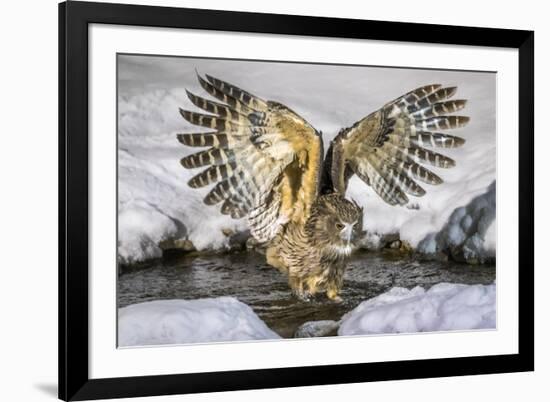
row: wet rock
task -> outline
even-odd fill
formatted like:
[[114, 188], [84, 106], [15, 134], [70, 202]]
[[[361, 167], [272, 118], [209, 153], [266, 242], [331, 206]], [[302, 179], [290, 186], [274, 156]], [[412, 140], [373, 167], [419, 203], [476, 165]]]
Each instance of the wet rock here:
[[195, 247], [193, 243], [188, 239], [167, 239], [160, 242], [158, 246], [161, 250], [163, 258], [167, 259], [178, 258], [184, 255], [192, 254], [197, 252]]
[[296, 330], [294, 334], [294, 338], [324, 337], [329, 336], [333, 336], [337, 335], [337, 331], [339, 327], [339, 322], [332, 320], [321, 320], [319, 321], [313, 321], [307, 322], [303, 324]]
[[371, 232], [365, 232], [365, 234], [358, 242], [358, 247], [365, 250], [373, 251], [377, 251], [388, 247], [388, 245], [400, 240], [398, 233], [394, 233], [382, 234]]
[[410, 243], [406, 241], [400, 241], [401, 244], [400, 245], [399, 249], [402, 253], [406, 253], [409, 254], [415, 251], [414, 250], [414, 249]]
[[222, 232], [224, 235], [224, 236], [229, 237], [233, 236], [235, 233], [235, 231], [233, 229], [229, 228], [224, 228], [223, 227]]
[[159, 246], [163, 251], [176, 250], [180, 250], [186, 252], [196, 251], [194, 244], [188, 239], [168, 239], [160, 242]]
[[401, 247], [401, 241], [399, 240], [398, 240], [391, 242], [388, 246], [388, 248], [393, 249], [400, 249]]
[[389, 242], [383, 250], [384, 253], [389, 257], [396, 259], [408, 258], [411, 257], [414, 252], [414, 250], [410, 243], [406, 241], [398, 239], [393, 241]]
[[223, 234], [229, 237], [229, 240], [227, 248], [230, 251], [244, 250], [246, 248], [247, 242], [251, 237], [250, 235], [250, 231], [235, 232], [230, 229], [224, 229]]
[[427, 253], [416, 253], [415, 257], [417, 257], [419, 261], [434, 261], [447, 262], [449, 261], [449, 257], [446, 253], [439, 251], [433, 251], [435, 252]]
[[485, 253], [480, 253], [479, 250], [483, 250], [484, 240], [477, 234], [467, 239], [460, 247], [454, 247], [449, 250], [450, 254], [453, 260], [459, 262], [464, 262], [471, 265], [475, 265], [487, 263], [494, 263], [494, 257]]
[[265, 254], [266, 243], [261, 243], [251, 236], [247, 239], [245, 247], [248, 250], [254, 251], [261, 254]]
[[251, 250], [258, 246], [259, 244], [257, 240], [253, 237], [250, 237], [246, 242], [246, 248], [250, 250]]
[[400, 238], [399, 233], [387, 233], [389, 234], [385, 234], [381, 235], [381, 243], [382, 243], [384, 247], [386, 247], [390, 244], [397, 241], [400, 241]]
[[372, 251], [375, 250], [379, 250], [383, 245], [381, 244], [380, 235], [376, 233], [366, 233], [364, 236], [357, 241], [357, 244], [360, 249]]

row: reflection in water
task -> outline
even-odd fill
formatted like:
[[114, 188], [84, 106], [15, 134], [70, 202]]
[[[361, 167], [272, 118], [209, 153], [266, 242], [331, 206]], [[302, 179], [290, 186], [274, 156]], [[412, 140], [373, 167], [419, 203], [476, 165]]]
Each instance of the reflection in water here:
[[292, 296], [285, 277], [276, 270], [265, 263], [265, 257], [254, 252], [239, 252], [235, 253], [196, 257], [188, 256], [176, 259], [155, 261], [136, 269], [125, 269], [118, 279], [118, 307], [140, 302], [164, 299], [192, 299], [225, 296], [233, 296], [252, 307], [268, 326], [284, 337], [291, 337], [299, 326], [307, 321], [320, 320], [337, 320], [364, 300], [378, 295], [395, 286], [410, 288], [419, 285], [426, 288], [441, 282], [472, 284], [489, 284], [495, 280], [495, 267], [486, 265], [474, 266], [450, 262], [420, 262], [412, 259], [390, 258], [381, 253], [356, 253], [348, 265], [342, 296], [345, 302], [338, 304], [331, 302], [322, 296], [310, 302], [302, 302]]

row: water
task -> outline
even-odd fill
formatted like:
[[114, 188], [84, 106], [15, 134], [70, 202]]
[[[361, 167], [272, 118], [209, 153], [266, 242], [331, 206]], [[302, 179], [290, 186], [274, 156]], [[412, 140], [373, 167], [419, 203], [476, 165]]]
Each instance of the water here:
[[317, 320], [338, 320], [362, 301], [380, 294], [395, 286], [410, 288], [420, 285], [426, 288], [440, 282], [475, 284], [491, 284], [495, 279], [495, 266], [484, 265], [474, 266], [451, 262], [422, 262], [389, 255], [381, 252], [373, 253], [361, 252], [354, 254], [348, 265], [342, 297], [344, 301], [340, 304], [329, 301], [323, 296], [309, 302], [300, 301], [291, 295], [285, 276], [265, 263], [263, 255], [251, 251], [205, 256], [185, 256], [178, 258], [157, 260], [137, 268], [127, 268], [120, 272], [118, 283], [118, 307], [141, 302], [163, 299], [191, 299], [224, 296], [233, 296], [252, 307], [268, 326], [283, 337], [292, 337], [297, 328], [305, 322]]

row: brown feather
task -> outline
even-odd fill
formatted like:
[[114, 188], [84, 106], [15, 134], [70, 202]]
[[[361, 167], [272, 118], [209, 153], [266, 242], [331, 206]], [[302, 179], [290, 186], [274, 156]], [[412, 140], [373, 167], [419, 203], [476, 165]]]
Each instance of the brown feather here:
[[332, 149], [330, 173], [333, 189], [344, 195], [347, 184], [345, 169], [350, 169], [375, 190], [383, 200], [393, 205], [407, 203], [408, 199], [405, 193], [422, 197], [426, 191], [413, 180], [417, 180], [430, 184], [440, 184], [443, 180], [420, 164], [424, 164], [444, 168], [455, 167], [455, 161], [447, 156], [426, 148], [452, 148], [460, 146], [466, 142], [463, 138], [431, 131], [455, 129], [463, 127], [470, 121], [469, 117], [448, 115], [464, 109], [467, 100], [449, 100], [456, 93], [457, 87], [442, 87], [439, 83], [418, 88], [386, 104], [382, 108], [360, 120], [351, 127], [340, 132], [331, 145]]

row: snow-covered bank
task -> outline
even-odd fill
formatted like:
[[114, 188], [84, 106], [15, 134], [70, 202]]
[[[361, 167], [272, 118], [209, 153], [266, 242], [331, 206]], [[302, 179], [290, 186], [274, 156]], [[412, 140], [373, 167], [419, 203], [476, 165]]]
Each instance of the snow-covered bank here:
[[216, 208], [205, 206], [202, 201], [207, 191], [194, 191], [187, 186], [187, 182], [195, 173], [181, 167], [179, 160], [191, 150], [177, 143], [175, 133], [179, 130], [189, 130], [192, 126], [187, 126], [177, 111], [179, 106], [185, 103], [187, 98], [183, 88], [179, 90], [157, 90], [134, 96], [119, 96], [119, 121], [118, 178], [119, 188], [118, 215], [119, 219], [118, 254], [119, 263], [129, 264], [162, 256], [160, 243], [169, 240], [189, 239], [198, 250], [213, 249], [223, 249], [229, 245], [229, 238], [221, 232], [225, 229], [236, 231], [247, 229], [242, 219], [237, 221], [221, 214]]
[[385, 293], [363, 302], [353, 310], [342, 317], [338, 335], [352, 335], [394, 333], [405, 333], [496, 328], [496, 285], [469, 285], [440, 283], [427, 290], [421, 287], [416, 287], [410, 290], [396, 287]]
[[458, 261], [479, 263], [495, 257], [496, 233], [495, 227], [496, 205], [496, 183], [494, 182], [485, 193], [475, 198], [467, 206], [455, 209], [447, 223], [440, 232], [430, 234], [419, 243], [417, 251], [427, 255], [432, 255], [443, 253]]
[[[375, 334], [428, 332], [458, 330], [489, 329], [496, 327], [496, 285], [471, 285], [440, 283], [427, 290], [421, 287], [410, 289], [395, 287], [384, 293], [363, 302], [339, 319], [304, 322], [293, 335], [297, 338], [339, 335], [341, 336]], [[156, 345], [280, 339], [281, 337], [266, 325], [249, 306], [232, 297], [219, 297], [206, 299], [184, 300], [162, 300], [135, 304], [119, 309], [118, 326], [118, 339], [120, 347]]]
[[211, 342], [238, 341], [269, 339], [276, 339], [281, 337], [268, 328], [264, 322], [256, 315], [250, 307], [234, 298], [230, 297], [221, 297], [213, 299], [183, 300], [164, 300], [135, 304], [119, 309], [118, 326], [118, 346], [133, 346]]
[[[118, 140], [119, 178], [119, 261], [128, 264], [160, 256], [162, 252], [159, 243], [169, 240], [189, 240], [197, 250], [228, 248], [230, 241], [223, 231], [239, 232], [246, 229], [245, 220], [236, 221], [220, 213], [218, 207], [208, 207], [201, 202], [208, 189], [196, 190], [189, 188], [186, 183], [197, 172], [184, 169], [179, 164], [180, 159], [194, 150], [176, 142], [176, 132], [194, 132], [198, 128], [190, 125], [177, 113], [179, 106], [195, 110], [185, 94], [185, 88], [204, 95], [196, 79], [195, 68], [239, 85], [262, 97], [283, 102], [302, 115], [323, 133], [326, 148], [340, 128], [348, 126], [385, 103], [415, 87], [434, 82], [458, 86], [457, 98], [469, 99], [464, 114], [472, 117], [469, 125], [452, 133], [467, 139], [463, 148], [443, 150], [458, 163], [454, 169], [433, 169], [445, 182], [438, 186], [425, 185], [427, 193], [424, 197], [411, 199], [411, 204], [405, 207], [393, 207], [386, 204], [367, 186], [356, 177], [351, 179], [348, 195], [365, 207], [365, 229], [374, 237], [394, 233], [415, 248], [428, 236], [442, 231], [456, 209], [467, 205], [475, 198], [485, 193], [495, 178], [496, 162], [495, 119], [495, 78], [494, 74], [447, 71], [349, 67], [173, 58], [130, 56], [119, 56]], [[487, 251], [486, 233], [495, 233], [490, 231], [470, 236], [473, 253], [483, 249], [484, 255], [494, 253], [494, 246]]]

